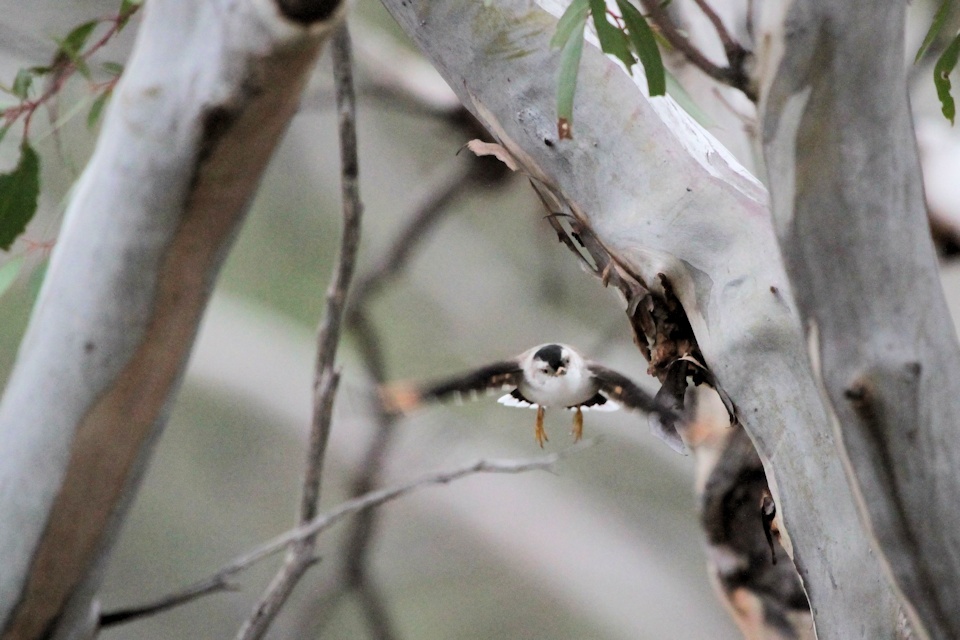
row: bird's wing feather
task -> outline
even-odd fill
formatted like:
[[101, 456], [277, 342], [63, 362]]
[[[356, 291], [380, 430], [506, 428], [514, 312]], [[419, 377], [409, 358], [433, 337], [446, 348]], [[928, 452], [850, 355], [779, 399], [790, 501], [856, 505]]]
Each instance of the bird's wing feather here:
[[522, 368], [517, 360], [494, 363], [463, 374], [423, 385], [418, 385], [405, 382], [394, 383], [381, 387], [380, 396], [384, 406], [388, 411], [396, 413], [406, 413], [429, 401], [440, 401], [473, 399], [481, 392], [515, 389], [522, 378]]
[[679, 453], [687, 453], [686, 447], [675, 426], [679, 417], [676, 411], [653, 397], [635, 384], [630, 379], [616, 371], [595, 363], [588, 363], [588, 367], [598, 381], [600, 393], [630, 409], [639, 410], [651, 414], [650, 421], [651, 431]]
[[618, 410], [620, 405], [602, 393], [598, 392], [593, 397], [578, 405], [568, 407], [568, 410], [574, 411], [579, 408], [584, 411], [592, 410], [609, 412]]
[[599, 392], [606, 397], [629, 409], [640, 410], [646, 412], [656, 411], [658, 407], [653, 397], [624, 375], [597, 363], [588, 363], [589, 369], [596, 379], [599, 385]]
[[532, 408], [537, 409], [539, 405], [530, 401], [520, 392], [519, 388], [515, 388], [509, 393], [504, 395], [498, 399], [498, 403], [511, 407], [526, 408]]
[[518, 361], [513, 360], [494, 363], [461, 375], [442, 380], [426, 386], [422, 389], [421, 394], [424, 399], [444, 401], [459, 395], [474, 393], [482, 391], [507, 390], [516, 388], [522, 377], [522, 369]]

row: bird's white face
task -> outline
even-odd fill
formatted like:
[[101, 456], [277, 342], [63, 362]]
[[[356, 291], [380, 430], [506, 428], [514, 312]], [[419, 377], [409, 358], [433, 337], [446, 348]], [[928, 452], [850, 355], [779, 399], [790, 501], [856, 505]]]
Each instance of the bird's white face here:
[[544, 406], [571, 406], [587, 400], [596, 393], [596, 385], [589, 373], [582, 357], [575, 351], [563, 345], [545, 345], [532, 350], [524, 365], [524, 381], [521, 385], [521, 392], [530, 400]]

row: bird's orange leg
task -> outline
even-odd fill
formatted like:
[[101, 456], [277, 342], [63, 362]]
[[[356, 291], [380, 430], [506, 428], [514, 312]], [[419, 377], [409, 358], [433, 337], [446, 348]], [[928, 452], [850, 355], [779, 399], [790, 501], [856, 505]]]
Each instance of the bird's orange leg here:
[[583, 414], [580, 406], [577, 406], [575, 411], [572, 434], [574, 438], [574, 442], [578, 442], [582, 439], [583, 425]]
[[543, 425], [544, 421], [545, 410], [543, 406], [538, 406], [537, 413], [535, 431], [535, 437], [538, 444], [543, 448], [545, 441], [548, 441]]

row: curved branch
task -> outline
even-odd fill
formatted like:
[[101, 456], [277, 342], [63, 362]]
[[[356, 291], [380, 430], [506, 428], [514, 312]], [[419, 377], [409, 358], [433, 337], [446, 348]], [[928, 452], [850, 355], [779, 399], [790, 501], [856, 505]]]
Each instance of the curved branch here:
[[403, 484], [370, 492], [349, 500], [326, 512], [322, 513], [292, 529], [261, 544], [224, 565], [212, 575], [173, 593], [162, 596], [157, 601], [133, 608], [105, 614], [101, 617], [102, 626], [123, 624], [145, 616], [163, 612], [215, 591], [230, 588], [230, 579], [264, 559], [307, 540], [314, 539], [347, 517], [369, 511], [420, 489], [441, 484], [447, 484], [476, 474], [514, 474], [537, 470], [552, 471], [560, 460], [592, 445], [594, 441], [585, 441], [560, 452], [530, 459], [479, 460], [451, 470], [432, 473]]
[[[315, 517], [319, 506], [322, 473], [332, 422], [332, 412], [339, 382], [339, 372], [335, 370], [335, 362], [350, 283], [353, 277], [359, 245], [363, 206], [360, 199], [352, 61], [349, 30], [345, 21], [337, 29], [331, 43], [339, 120], [343, 225], [339, 258], [326, 298], [326, 306], [319, 332], [315, 368], [313, 414], [300, 510], [300, 522], [305, 525]], [[261, 638], [307, 569], [317, 561], [314, 556], [315, 536], [306, 536], [292, 548], [283, 566], [255, 606], [254, 611], [241, 627], [236, 636], [238, 640]]]

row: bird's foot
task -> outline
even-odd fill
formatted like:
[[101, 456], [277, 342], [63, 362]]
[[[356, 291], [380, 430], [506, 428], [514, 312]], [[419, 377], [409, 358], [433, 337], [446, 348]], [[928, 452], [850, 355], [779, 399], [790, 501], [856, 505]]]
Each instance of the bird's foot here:
[[575, 411], [573, 425], [572, 433], [575, 443], [580, 441], [582, 439], [583, 429], [583, 414], [580, 406], [577, 406]]
[[542, 449], [545, 443], [548, 439], [543, 426], [544, 420], [545, 410], [543, 406], [538, 406], [535, 429], [535, 439]]

